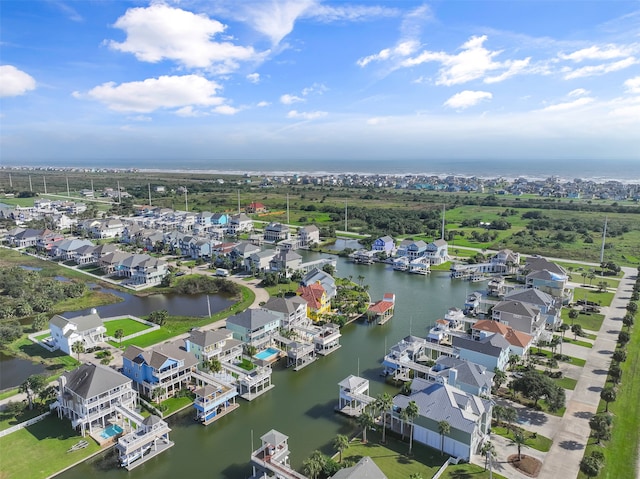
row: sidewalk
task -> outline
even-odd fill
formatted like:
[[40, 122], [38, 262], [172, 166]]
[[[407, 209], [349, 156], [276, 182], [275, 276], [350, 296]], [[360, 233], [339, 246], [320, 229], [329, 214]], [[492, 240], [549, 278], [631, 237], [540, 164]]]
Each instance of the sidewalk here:
[[600, 398], [600, 392], [605, 384], [612, 353], [615, 349], [618, 334], [622, 327], [621, 319], [625, 313], [625, 309], [633, 284], [631, 277], [636, 271], [630, 268], [624, 268], [624, 276], [610, 306], [602, 309], [605, 318], [596, 340], [586, 359], [586, 363], [578, 380], [576, 387], [567, 404], [566, 411], [561, 421], [553, 443], [540, 472], [538, 479], [555, 479], [559, 477], [568, 479], [577, 477], [581, 460], [590, 435], [589, 419], [596, 413]]

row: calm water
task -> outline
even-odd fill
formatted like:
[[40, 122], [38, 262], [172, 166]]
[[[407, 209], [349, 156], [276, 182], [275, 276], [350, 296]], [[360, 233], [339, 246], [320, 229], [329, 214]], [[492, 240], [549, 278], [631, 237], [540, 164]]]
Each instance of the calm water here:
[[[260, 444], [259, 437], [274, 427], [289, 436], [292, 466], [300, 467], [303, 460], [316, 448], [331, 453], [331, 443], [336, 434], [349, 434], [355, 431], [354, 422], [334, 412], [338, 393], [337, 383], [350, 374], [359, 374], [371, 380], [371, 394], [375, 396], [383, 391], [396, 392], [382, 381], [380, 363], [386, 349], [409, 333], [425, 336], [429, 326], [452, 306], [461, 306], [470, 287], [468, 283], [451, 281], [446, 273], [423, 276], [393, 271], [390, 266], [378, 264], [369, 266], [351, 264], [338, 258], [338, 276], [356, 279], [361, 275], [365, 277], [373, 300], [380, 299], [385, 291], [396, 293], [397, 305], [394, 318], [383, 326], [352, 324], [342, 329], [341, 349], [298, 372], [276, 366], [273, 377], [274, 389], [250, 403], [240, 400], [240, 409], [207, 427], [195, 423], [191, 409], [169, 420], [175, 444], [169, 451], [128, 473], [116, 467], [114, 453], [107, 453], [62, 474], [61, 479], [84, 479], [92, 475], [97, 479], [124, 478], [139, 479], [151, 477], [155, 479], [195, 476], [236, 479], [248, 477], [251, 472], [249, 465], [250, 452]], [[318, 254], [302, 252], [308, 258], [319, 258]]]
[[31, 375], [45, 373], [45, 368], [43, 365], [26, 360], [6, 355], [0, 351], [0, 391], [6, 389], [15, 387], [19, 385], [27, 378]]

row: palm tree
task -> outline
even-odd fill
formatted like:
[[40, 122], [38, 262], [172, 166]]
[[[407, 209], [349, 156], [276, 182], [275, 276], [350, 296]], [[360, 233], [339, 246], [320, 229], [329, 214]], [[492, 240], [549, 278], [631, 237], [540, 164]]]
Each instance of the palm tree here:
[[339, 462], [342, 462], [342, 459], [343, 451], [347, 449], [349, 445], [349, 440], [347, 436], [346, 435], [338, 434], [334, 439], [333, 443], [333, 447], [339, 452]]
[[208, 366], [211, 372], [217, 373], [221, 371], [222, 369], [222, 365], [219, 359], [215, 357], [209, 361]]
[[387, 411], [393, 407], [393, 399], [388, 393], [385, 393], [378, 395], [375, 402], [376, 408], [380, 410], [382, 414], [382, 422], [383, 428], [382, 443], [386, 443], [386, 419]]
[[405, 409], [406, 413], [405, 412], [406, 417], [409, 422], [411, 427], [410, 434], [409, 455], [413, 454], [412, 453], [413, 426], [414, 421], [419, 415], [419, 407], [415, 401], [410, 401], [408, 405]]
[[46, 380], [44, 376], [40, 375], [30, 375], [19, 387], [19, 391], [27, 395], [30, 410], [33, 409], [33, 401], [34, 397], [44, 390], [46, 386]]
[[76, 341], [72, 346], [72, 352], [77, 354], [77, 359], [79, 363], [80, 360], [80, 354], [85, 352], [85, 348], [84, 343], [83, 341]]
[[312, 479], [316, 479], [322, 471], [326, 460], [320, 451], [317, 450], [312, 453], [310, 457], [304, 461], [302, 466], [304, 474], [308, 476]]
[[450, 424], [445, 420], [443, 420], [438, 423], [438, 429], [441, 436], [441, 454], [445, 453], [444, 452], [444, 436], [449, 434], [451, 430], [451, 428]]
[[487, 465], [489, 462], [490, 458], [495, 458], [497, 454], [496, 453], [496, 449], [492, 442], [488, 440], [484, 442], [480, 451], [481, 453], [485, 458], [485, 464], [484, 469], [486, 470], [487, 469]]
[[518, 414], [515, 408], [511, 407], [505, 407], [503, 413], [503, 417], [509, 424], [509, 428], [513, 428], [513, 423], [517, 421], [518, 417]]
[[367, 436], [366, 434], [368, 429], [374, 426], [374, 419], [372, 415], [367, 411], [363, 411], [357, 418], [358, 425], [363, 428], [363, 443], [367, 443]]
[[518, 459], [520, 462], [521, 458], [521, 450], [522, 446], [527, 446], [526, 442], [526, 438], [524, 434], [523, 433], [518, 431], [514, 433], [514, 437], [512, 440], [512, 444], [515, 444], [517, 448], [518, 452]]
[[609, 386], [602, 389], [600, 395], [601, 398], [606, 404], [605, 412], [608, 412], [608, 406], [610, 402], [614, 402], [617, 398], [617, 393], [615, 388], [610, 386]]
[[117, 329], [114, 333], [114, 338], [119, 340], [119, 344], [121, 347], [122, 339], [124, 336], [124, 330], [122, 329]]
[[493, 418], [496, 422], [498, 426], [501, 424], [501, 420], [504, 418], [506, 409], [505, 407], [498, 404], [493, 407]]

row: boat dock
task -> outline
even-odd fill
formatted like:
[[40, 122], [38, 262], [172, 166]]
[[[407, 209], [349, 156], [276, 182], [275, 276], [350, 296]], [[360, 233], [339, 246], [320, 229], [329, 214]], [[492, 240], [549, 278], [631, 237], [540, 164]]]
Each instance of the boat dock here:
[[355, 417], [360, 416], [366, 407], [375, 401], [375, 398], [369, 396], [369, 381], [358, 376], [350, 375], [339, 383], [339, 403], [335, 410], [350, 417]]

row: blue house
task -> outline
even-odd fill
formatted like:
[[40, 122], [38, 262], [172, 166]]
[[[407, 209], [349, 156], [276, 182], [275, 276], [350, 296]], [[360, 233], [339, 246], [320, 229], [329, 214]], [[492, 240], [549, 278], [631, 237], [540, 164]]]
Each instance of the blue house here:
[[133, 384], [140, 394], [155, 400], [163, 400], [169, 397], [173, 397], [179, 390], [186, 388], [191, 381], [192, 373], [196, 368], [198, 361], [194, 355], [175, 343], [165, 343], [146, 351], [136, 346], [128, 346], [123, 355], [123, 368], [122, 373], [127, 377], [133, 380]]
[[372, 250], [378, 252], [383, 252], [389, 255], [393, 255], [395, 252], [395, 243], [392, 237], [388, 236], [384, 236], [375, 240], [372, 246]]
[[194, 391], [196, 397], [194, 401], [194, 407], [196, 410], [197, 420], [201, 421], [204, 425], [207, 425], [240, 406], [234, 401], [238, 393], [236, 388], [209, 379], [208, 383], [199, 388]]

